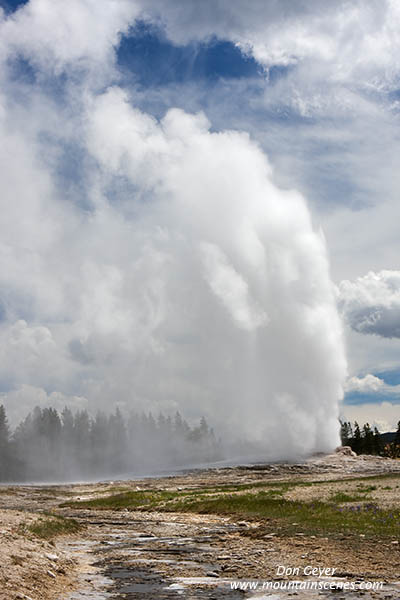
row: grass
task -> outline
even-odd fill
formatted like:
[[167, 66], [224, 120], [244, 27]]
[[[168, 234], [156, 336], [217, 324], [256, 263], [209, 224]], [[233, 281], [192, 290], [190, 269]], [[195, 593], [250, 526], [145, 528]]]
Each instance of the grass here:
[[368, 504], [343, 508], [334, 503], [315, 501], [311, 503], [287, 500], [280, 498], [275, 498], [264, 492], [260, 492], [256, 494], [228, 495], [212, 498], [205, 498], [191, 501], [187, 499], [174, 503], [173, 510], [188, 512], [234, 515], [241, 518], [270, 519], [289, 533], [294, 531], [293, 522], [297, 525], [296, 532], [300, 528], [303, 533], [311, 534], [362, 534], [368, 537], [378, 536], [391, 538], [400, 536], [400, 511], [378, 509], [374, 504]]
[[268, 490], [270, 494], [282, 496], [286, 492], [298, 486], [306, 487], [323, 485], [334, 483], [360, 482], [357, 491], [361, 494], [377, 489], [377, 485], [364, 486], [362, 482], [374, 481], [377, 479], [400, 478], [400, 472], [391, 474], [373, 475], [358, 477], [352, 477], [341, 480], [335, 479], [316, 481], [305, 481], [298, 479], [292, 479], [288, 481], [258, 481], [253, 483], [239, 484], [222, 484], [210, 487], [187, 488], [179, 492], [165, 492], [161, 490], [137, 491], [127, 491], [126, 487], [115, 487], [107, 489], [108, 495], [86, 501], [71, 501], [63, 503], [61, 507], [111, 509], [127, 508], [132, 509], [148, 505], [153, 508], [159, 498], [163, 500], [168, 498], [173, 499], [179, 495], [190, 496], [197, 496], [205, 494], [210, 494], [236, 492], [242, 492], [248, 490]]
[[274, 482], [274, 487], [269, 488], [268, 484], [257, 485], [249, 484], [241, 484], [234, 486], [221, 486], [193, 489], [186, 489], [178, 492], [172, 491], [157, 490], [139, 491], [132, 491], [109, 495], [82, 501], [68, 501], [61, 504], [60, 507], [76, 508], [81, 509], [114, 510], [119, 510], [126, 509], [131, 510], [142, 509], [146, 510], [155, 508], [160, 509], [164, 507], [170, 507], [183, 498], [190, 500], [202, 496], [215, 496], [224, 495], [230, 493], [240, 492], [260, 487], [267, 488], [266, 494], [273, 496], [282, 496], [285, 491], [296, 484], [283, 483], [278, 485]]
[[354, 494], [348, 494], [344, 492], [339, 492], [330, 497], [329, 501], [332, 503], [338, 504], [352, 502], [352, 503], [357, 502], [363, 502], [367, 499], [367, 495], [361, 495], [356, 493]]
[[[153, 490], [131, 491], [78, 502], [66, 502], [62, 506], [66, 507], [105, 510], [153, 510], [231, 515], [236, 518], [260, 520], [271, 523], [271, 527], [280, 529], [288, 533], [300, 531], [306, 534], [327, 535], [362, 534], [367, 537], [400, 538], [400, 510], [382, 509], [367, 501], [367, 494], [378, 489], [379, 478], [385, 480], [386, 476], [376, 476], [371, 477], [351, 478], [345, 482], [359, 482], [354, 492], [339, 491], [327, 501], [315, 501], [311, 502], [288, 500], [283, 496], [286, 491], [298, 486], [323, 485], [330, 483], [338, 483], [339, 480], [310, 482], [295, 481], [287, 482], [259, 482], [255, 484], [223, 485], [212, 487], [174, 491]], [[361, 502], [361, 505], [344, 507], [339, 505], [347, 503]], [[367, 485], [372, 478], [374, 484]]]
[[30, 533], [37, 537], [48, 540], [60, 535], [75, 533], [79, 531], [82, 527], [75, 519], [68, 518], [58, 515], [53, 514], [40, 517], [39, 520], [29, 525], [23, 525], [21, 528], [24, 533]]
[[33, 488], [31, 493], [35, 494], [52, 496], [56, 496], [62, 493], [63, 495], [70, 495], [74, 492], [64, 491], [64, 490], [61, 492], [59, 486], [55, 486], [53, 487], [41, 487]]
[[377, 486], [375, 485], [365, 486], [362, 484], [358, 484], [357, 486], [357, 490], [361, 493], [369, 493], [369, 492], [377, 490]]
[[120, 510], [126, 508], [132, 510], [143, 507], [152, 508], [156, 506], [161, 502], [171, 500], [175, 498], [178, 493], [161, 491], [131, 491], [84, 501], [72, 501], [66, 502], [60, 505], [62, 507], [68, 507], [84, 509], [113, 510]]

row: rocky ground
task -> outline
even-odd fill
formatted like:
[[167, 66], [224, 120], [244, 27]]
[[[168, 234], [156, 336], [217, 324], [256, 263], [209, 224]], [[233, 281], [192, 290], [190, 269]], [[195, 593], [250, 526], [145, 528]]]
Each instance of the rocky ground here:
[[[338, 493], [356, 494], [368, 484], [368, 498], [380, 506], [399, 508], [400, 461], [373, 457], [355, 457], [342, 452], [332, 455], [315, 457], [301, 464], [262, 465], [197, 471], [172, 477], [81, 485], [49, 486], [3, 486], [0, 496], [0, 599], [29, 598], [33, 600], [101, 598], [153, 599], [174, 598], [295, 598], [330, 597], [351, 599], [356, 597], [396, 599], [400, 597], [400, 542], [395, 535], [372, 542], [363, 535], [349, 535], [345, 531], [326, 536], [305, 534], [295, 522], [289, 531], [274, 519], [239, 518], [228, 515], [198, 514], [157, 510], [97, 510], [93, 508], [59, 507], [66, 500], [86, 500], [129, 490], [201, 490], [248, 484], [250, 492], [272, 482], [320, 482], [311, 486], [300, 485], [287, 488], [285, 499], [307, 502], [327, 499]], [[333, 581], [342, 580], [355, 584], [359, 581], [385, 581], [384, 591], [361, 592], [297, 591], [286, 592], [261, 589], [264, 581], [278, 582], [293, 579], [291, 575], [278, 573], [278, 565], [299, 567], [300, 579], [305, 579], [303, 569], [308, 566], [336, 569]], [[48, 513], [76, 519], [83, 527], [78, 533], [42, 538], [31, 531], [40, 518], [45, 523]], [[236, 581], [257, 583], [259, 589], [233, 590]], [[315, 579], [329, 583], [332, 573], [327, 572]]]
[[[77, 563], [70, 552], [66, 552], [56, 548], [54, 542], [41, 539], [36, 537], [27, 530], [29, 526], [38, 522], [39, 516], [26, 510], [5, 509], [0, 511], [0, 598], [6, 600], [15, 599], [44, 599], [61, 597], [73, 589], [78, 570]], [[5, 499], [5, 504], [9, 503], [7, 494], [1, 494], [0, 501]]]

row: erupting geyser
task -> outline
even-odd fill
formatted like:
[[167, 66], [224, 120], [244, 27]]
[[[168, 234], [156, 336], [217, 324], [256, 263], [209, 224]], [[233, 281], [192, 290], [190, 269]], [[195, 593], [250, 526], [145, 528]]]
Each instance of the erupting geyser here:
[[[119, 37], [135, 19], [134, 3], [106, 3], [92, 12], [85, 3], [74, 3], [76, 11], [65, 10], [71, 22], [54, 9], [54, 3], [45, 3], [52, 19], [45, 20], [38, 1], [1, 21], [4, 66], [0, 104], [0, 132], [6, 152], [0, 167], [4, 219], [0, 227], [3, 299], [0, 330], [1, 380], [7, 384], [0, 403], [4, 403], [13, 425], [37, 404], [105, 411], [118, 404], [123, 412], [131, 409], [174, 414], [177, 409], [190, 421], [204, 415], [222, 437], [254, 443], [270, 458], [289, 457], [333, 448], [339, 441], [337, 416], [346, 366], [342, 336], [323, 235], [314, 231], [305, 201], [296, 191], [278, 189], [266, 156], [247, 134], [234, 131], [214, 132], [205, 116], [171, 108], [159, 121], [136, 107], [134, 87], [128, 92], [120, 85], [114, 59]], [[16, 80], [12, 72], [13, 59], [27, 56], [37, 77]], [[71, 15], [86, 25], [77, 28]]]
[[257, 441], [274, 456], [292, 456], [317, 450], [331, 450], [338, 442], [338, 403], [341, 399], [345, 365], [341, 328], [330, 278], [323, 235], [314, 232], [305, 202], [296, 191], [284, 191], [274, 186], [270, 165], [261, 150], [243, 133], [228, 131], [212, 134], [204, 114], [190, 115], [174, 108], [159, 122], [131, 107], [120, 89], [112, 89], [95, 100], [89, 113], [88, 144], [107, 178], [126, 178], [136, 188], [127, 204], [134, 215], [126, 241], [131, 250], [131, 264], [120, 274], [128, 291], [125, 307], [131, 317], [132, 352], [130, 358], [137, 367], [133, 375], [133, 388], [160, 405], [179, 405], [190, 415], [200, 408], [210, 420], [239, 438]]

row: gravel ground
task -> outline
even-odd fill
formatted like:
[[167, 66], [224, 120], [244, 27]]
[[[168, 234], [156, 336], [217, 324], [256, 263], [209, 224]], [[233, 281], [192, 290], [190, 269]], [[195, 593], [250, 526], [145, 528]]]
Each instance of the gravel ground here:
[[[374, 486], [374, 480], [359, 482], [346, 481], [353, 477], [388, 474], [374, 489], [368, 492], [368, 498], [382, 506], [399, 506], [399, 480], [389, 474], [400, 473], [400, 461], [370, 457], [356, 457], [337, 452], [327, 456], [318, 456], [298, 464], [261, 465], [197, 471], [172, 477], [79, 485], [47, 486], [13, 486], [0, 488], [0, 599], [29, 598], [33, 600], [124, 598], [158, 599], [163, 598], [242, 598], [256, 596], [227, 590], [227, 582], [234, 580], [280, 580], [286, 578], [277, 574], [277, 565], [299, 566], [318, 565], [336, 568], [336, 574], [349, 580], [382, 580], [389, 584], [400, 580], [400, 540], [386, 540], [374, 546], [362, 537], [339, 535], [330, 538], [307, 536], [300, 530], [292, 535], [283, 534], [273, 522], [239, 521], [223, 516], [149, 512], [87, 511], [58, 508], [61, 502], [71, 499], [86, 499], [108, 494], [116, 490], [202, 488], [216, 485], [289, 481], [321, 481], [318, 486], [298, 486], [286, 492], [286, 498], [305, 500], [326, 499], [346, 488], [347, 492], [358, 493], [361, 486]], [[80, 519], [85, 528], [77, 535], [56, 537], [53, 542], [41, 540], [24, 532], [22, 525], [34, 522], [42, 512], [51, 510]], [[400, 598], [400, 591], [388, 586], [383, 596], [378, 593], [364, 594], [363, 598]], [[287, 597], [281, 594], [275, 598]]]
[[77, 564], [69, 552], [61, 551], [49, 542], [25, 533], [25, 526], [38, 522], [38, 515], [14, 510], [0, 510], [0, 598], [6, 600], [31, 598], [35, 600], [61, 597], [64, 593], [68, 593], [73, 587], [77, 569]]

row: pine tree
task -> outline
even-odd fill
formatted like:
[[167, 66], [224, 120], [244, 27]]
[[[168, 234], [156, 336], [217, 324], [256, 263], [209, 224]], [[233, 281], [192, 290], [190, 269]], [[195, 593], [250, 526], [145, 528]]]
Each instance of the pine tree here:
[[383, 444], [381, 436], [376, 426], [374, 427], [373, 442], [374, 454], [378, 455], [382, 455], [383, 453]]
[[177, 437], [183, 436], [183, 422], [182, 417], [179, 411], [177, 411], [174, 418], [174, 432]]
[[106, 470], [109, 450], [109, 437], [108, 418], [103, 412], [99, 411], [93, 421], [90, 433], [91, 437], [91, 459], [92, 467], [96, 473], [101, 473], [106, 474]]
[[366, 454], [372, 454], [374, 450], [374, 435], [370, 427], [369, 423], [365, 423], [363, 427], [363, 452]]
[[66, 406], [65, 406], [61, 414], [62, 427], [62, 431], [63, 437], [67, 442], [71, 443], [73, 438], [74, 422], [74, 418], [71, 410]]
[[349, 427], [350, 423], [346, 422], [339, 421], [341, 426], [340, 434], [341, 438], [341, 444], [344, 446], [350, 445], [349, 444], [351, 436], [351, 426]]
[[109, 431], [109, 458], [111, 470], [115, 472], [121, 471], [125, 468], [127, 453], [127, 435], [123, 417], [119, 408], [117, 407], [114, 413], [110, 416], [108, 425]]
[[79, 467], [80, 475], [85, 476], [90, 473], [91, 443], [90, 435], [91, 425], [91, 420], [86, 410], [80, 410], [75, 414], [74, 421], [74, 442], [73, 446], [75, 462]]
[[208, 437], [209, 431], [208, 425], [206, 420], [204, 416], [200, 418], [200, 424], [199, 426], [201, 437], [205, 437], [204, 438]]
[[11, 467], [10, 460], [11, 462], [10, 447], [10, 431], [7, 418], [5, 409], [3, 405], [0, 405], [0, 482], [8, 479], [10, 475]]
[[353, 451], [357, 454], [361, 454], [363, 450], [363, 441], [361, 436], [361, 432], [359, 426], [357, 422], [354, 422], [354, 435], [352, 439], [352, 447]]
[[400, 421], [398, 421], [396, 434], [394, 442], [395, 444], [400, 446]]
[[353, 436], [353, 431], [352, 427], [351, 422], [347, 422], [348, 436], [348, 438], [350, 441]]

